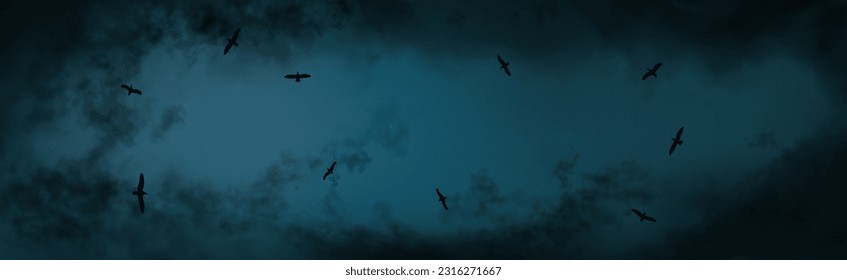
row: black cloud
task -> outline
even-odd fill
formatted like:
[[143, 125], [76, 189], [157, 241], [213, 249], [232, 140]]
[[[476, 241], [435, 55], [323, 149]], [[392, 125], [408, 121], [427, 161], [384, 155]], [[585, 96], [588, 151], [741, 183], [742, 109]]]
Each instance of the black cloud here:
[[162, 114], [160, 121], [153, 129], [151, 133], [151, 139], [155, 141], [161, 140], [174, 126], [183, 123], [185, 118], [186, 114], [184, 110], [181, 106], [171, 106], [165, 110]]

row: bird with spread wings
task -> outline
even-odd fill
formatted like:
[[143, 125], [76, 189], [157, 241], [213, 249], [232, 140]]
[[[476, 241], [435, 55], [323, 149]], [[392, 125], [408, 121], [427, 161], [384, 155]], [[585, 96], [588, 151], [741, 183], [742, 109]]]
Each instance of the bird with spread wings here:
[[647, 72], [642, 76], [642, 80], [646, 80], [649, 76], [657, 77], [657, 70], [664, 64], [660, 62], [656, 64], [655, 64], [652, 69], [647, 69]]
[[298, 72], [295, 74], [291, 74], [284, 76], [285, 78], [290, 79], [295, 79], [295, 82], [299, 82], [302, 80], [300, 79], [309, 78], [312, 76], [309, 74], [304, 73], [302, 74]]
[[141, 95], [142, 93], [141, 91], [132, 87], [132, 85], [127, 85], [123, 84], [120, 86], [128, 91], [128, 95], [130, 95], [134, 93]]
[[140, 177], [136, 192], [135, 190], [132, 194], [137, 196], [141, 213], [143, 213], [145, 208], [144, 200], [142, 196], [147, 194], [147, 193], [143, 191], [144, 185], [144, 177], [142, 172], [140, 175]]
[[669, 155], [671, 155], [675, 150], [678, 145], [682, 145], [683, 143], [683, 141], [681, 139], [681, 134], [683, 133], [684, 127], [681, 127], [678, 131], [675, 138], [672, 138], [673, 143], [672, 144], [669, 151]]
[[227, 45], [225, 46], [224, 55], [225, 55], [228, 53], [232, 46], [238, 46], [237, 40], [240, 32], [240, 28], [238, 28], [234, 33], [232, 36], [232, 38], [227, 38]]
[[326, 179], [328, 175], [333, 174], [334, 170], [335, 167], [337, 162], [334, 161], [328, 169], [327, 167], [327, 170], [323, 176], [323, 180], [325, 180]]
[[445, 210], [449, 210], [448, 209], [446, 202], [446, 198], [448, 198], [442, 194], [438, 188], [436, 188], [436, 191], [439, 198], [438, 200], [441, 202]]
[[503, 60], [500, 56], [501, 55], [497, 55], [497, 58], [501, 66], [500, 65], [500, 69], [503, 69], [508, 76], [512, 76], [508, 67], [510, 64], [510, 63]]
[[630, 210], [640, 217], [640, 221], [648, 220], [649, 221], [655, 222], [657, 221], [653, 218], [649, 216], [648, 217], [646, 212], [642, 212], [638, 210], [634, 209], [632, 209]]

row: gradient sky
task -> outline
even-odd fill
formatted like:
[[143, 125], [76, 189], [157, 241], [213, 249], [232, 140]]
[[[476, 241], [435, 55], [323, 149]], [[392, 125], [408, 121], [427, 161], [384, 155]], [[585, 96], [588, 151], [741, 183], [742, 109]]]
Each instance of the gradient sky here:
[[[312, 1], [5, 1], [0, 7], [4, 44], [0, 44], [0, 198], [0, 259], [847, 259], [847, 215], [842, 202], [847, 196], [845, 105], [847, 94], [847, 3], [840, 1], [499, 1], [328, 0]], [[141, 172], [145, 175], [146, 211], [142, 214], [132, 193]], [[239, 46], [223, 56], [226, 38], [240, 27]], [[684, 125], [683, 145], [668, 157], [672, 136]], [[657, 76], [641, 81], [641, 75], [658, 61], [664, 63]], [[659, 222], [640, 222], [630, 209], [643, 210]], [[498, 69], [497, 54], [510, 62], [511, 78]], [[299, 83], [282, 77], [299, 71], [314, 76]], [[435, 187], [448, 196], [446, 212], [436, 198]], [[120, 84], [131, 84], [144, 94], [128, 96]], [[321, 181], [324, 169], [337, 160], [336, 173]]]

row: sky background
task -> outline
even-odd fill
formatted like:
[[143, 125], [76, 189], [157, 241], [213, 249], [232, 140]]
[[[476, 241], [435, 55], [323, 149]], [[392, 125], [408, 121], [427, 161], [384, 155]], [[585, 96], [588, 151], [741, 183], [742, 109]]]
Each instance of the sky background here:
[[[845, 101], [847, 93], [847, 3], [840, 1], [489, 1], [333, 0], [327, 1], [6, 1], [0, 4], [0, 65], [0, 259], [847, 259], [847, 195]], [[132, 192], [142, 171], [145, 177], [146, 209], [142, 215]], [[239, 46], [223, 56], [226, 38], [240, 27]], [[684, 125], [683, 145], [668, 157], [672, 136]], [[642, 81], [640, 76], [657, 62], [664, 63], [657, 76]], [[510, 62], [511, 78], [498, 69], [497, 54]], [[282, 77], [299, 71], [313, 76], [298, 83]], [[646, 211], [657, 223], [640, 222], [631, 209]], [[321, 175], [333, 161], [339, 161], [335, 173], [324, 182]], [[144, 94], [128, 96], [120, 84], [131, 84]], [[435, 187], [447, 196], [447, 212], [436, 199]]]

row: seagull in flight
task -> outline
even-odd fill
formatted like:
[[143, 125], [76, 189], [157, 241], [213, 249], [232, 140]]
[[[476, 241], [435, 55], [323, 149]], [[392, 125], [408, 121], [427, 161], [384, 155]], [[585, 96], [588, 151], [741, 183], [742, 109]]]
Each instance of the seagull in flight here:
[[647, 69], [648, 73], [647, 71], [642, 77], [642, 80], [646, 80], [649, 76], [657, 77], [656, 71], [664, 64], [660, 62], [656, 64], [655, 64], [652, 69]]
[[669, 151], [669, 155], [671, 155], [675, 150], [678, 145], [682, 145], [683, 143], [683, 141], [681, 139], [681, 134], [683, 133], [684, 127], [681, 127], [678, 131], [675, 138], [672, 138], [673, 143], [672, 144]]
[[438, 199], [442, 204], [445, 210], [449, 210], [448, 209], [446, 202], [446, 198], [448, 198], [442, 194], [438, 188], [436, 188], [437, 195], [439, 196], [439, 199]]
[[295, 74], [291, 74], [284, 76], [285, 78], [290, 79], [295, 79], [295, 82], [299, 82], [302, 80], [300, 79], [309, 78], [312, 76], [309, 74], [302, 74], [298, 72]]
[[224, 55], [226, 55], [228, 53], [232, 46], [239, 46], [239, 44], [237, 42], [238, 37], [240, 32], [240, 28], [239, 28], [233, 33], [232, 38], [227, 38], [227, 44], [224, 51]]
[[144, 178], [143, 173], [141, 173], [138, 185], [136, 191], [133, 191], [133, 195], [137, 195], [141, 213], [143, 213], [145, 208], [144, 200], [143, 199], [143, 195], [146, 195], [147, 193], [143, 191], [144, 185]]
[[501, 55], [497, 55], [497, 58], [501, 66], [500, 65], [500, 69], [503, 69], [508, 76], [512, 76], [508, 67], [510, 64], [510, 63], [503, 60], [500, 56]]
[[639, 212], [641, 211], [634, 209], [632, 209], [630, 210], [640, 217], [640, 221], [648, 220], [649, 221], [655, 222], [657, 221], [653, 218], [646, 215], [648, 214], [644, 212]]
[[126, 86], [128, 85], [123, 84], [120, 86], [128, 91], [128, 95], [130, 95], [133, 93], [137, 93], [135, 94], [141, 95], [142, 93], [141, 91], [132, 87], [132, 85]]
[[328, 169], [327, 167], [327, 170], [323, 177], [323, 181], [324, 180], [326, 179], [328, 175], [333, 174], [333, 172], [337, 162], [334, 161]]

